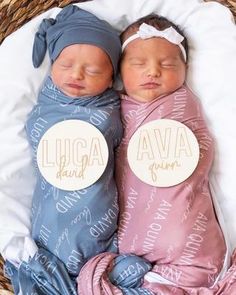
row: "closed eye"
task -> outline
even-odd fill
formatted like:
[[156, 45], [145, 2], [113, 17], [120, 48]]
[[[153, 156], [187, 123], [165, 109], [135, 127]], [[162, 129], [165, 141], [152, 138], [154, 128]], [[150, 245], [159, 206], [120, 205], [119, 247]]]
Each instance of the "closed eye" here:
[[176, 64], [168, 63], [165, 63], [161, 64], [162, 67], [167, 68], [171, 68], [176, 67]]
[[131, 65], [136, 66], [142, 66], [146, 64], [142, 62], [134, 62], [132, 63], [131, 64]]
[[102, 74], [102, 71], [100, 69], [92, 68], [87, 67], [86, 69], [85, 67], [85, 71], [89, 74], [94, 75], [98, 75]]
[[131, 58], [129, 61], [130, 65], [133, 66], [141, 66], [145, 65], [145, 60], [137, 58]]
[[177, 65], [177, 61], [172, 59], [168, 59], [164, 60], [160, 62], [162, 66], [176, 66]]
[[66, 64], [62, 63], [61, 62], [60, 66], [65, 69], [71, 68], [72, 66], [72, 64], [68, 64], [64, 63]]
[[161, 64], [162, 67], [170, 68], [175, 67], [178, 65], [178, 60], [174, 58], [165, 58], [167, 59], [163, 59], [160, 64]]
[[103, 73], [96, 71], [86, 70], [86, 72], [90, 75], [99, 75]]

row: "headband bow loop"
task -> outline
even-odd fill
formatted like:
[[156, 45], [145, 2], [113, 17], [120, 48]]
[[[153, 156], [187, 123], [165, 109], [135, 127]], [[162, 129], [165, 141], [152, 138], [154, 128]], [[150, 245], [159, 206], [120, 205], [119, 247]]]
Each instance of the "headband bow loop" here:
[[159, 30], [154, 27], [149, 25], [145, 23], [144, 23], [139, 27], [139, 31], [137, 33], [140, 37], [142, 39], [147, 39], [153, 37], [159, 37], [164, 38], [170, 42], [174, 44], [179, 45], [184, 39], [184, 37], [177, 32], [173, 27], [166, 28], [165, 30]]

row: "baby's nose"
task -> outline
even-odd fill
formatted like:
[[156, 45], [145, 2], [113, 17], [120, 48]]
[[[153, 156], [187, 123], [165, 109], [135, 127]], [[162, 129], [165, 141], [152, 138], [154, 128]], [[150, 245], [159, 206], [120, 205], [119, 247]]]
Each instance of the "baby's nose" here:
[[148, 68], [148, 76], [155, 77], [157, 77], [161, 75], [161, 70], [159, 65], [155, 64], [150, 64]]
[[75, 67], [72, 69], [71, 76], [72, 78], [78, 80], [80, 80], [84, 78], [83, 71], [81, 68]]

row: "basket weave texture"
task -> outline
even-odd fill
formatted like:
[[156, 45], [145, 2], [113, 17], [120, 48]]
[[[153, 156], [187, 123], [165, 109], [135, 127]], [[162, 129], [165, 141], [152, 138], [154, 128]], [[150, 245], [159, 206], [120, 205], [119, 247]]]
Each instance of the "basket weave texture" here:
[[[63, 7], [71, 3], [75, 3], [87, 1], [88, 0], [81, 0], [77, 1], [69, 0], [15, 0], [0, 0], [0, 44], [9, 35], [31, 19], [36, 16], [51, 8], [56, 7]], [[0, 255], [0, 295], [8, 295], [13, 294], [12, 286], [6, 277], [4, 277], [3, 270], [4, 261]], [[236, 21], [236, 0], [215, 0], [224, 5], [230, 9]], [[204, 0], [208, 2], [212, 0]]]
[[0, 3], [0, 45], [4, 39], [10, 34], [34, 17], [51, 8], [56, 7], [63, 7], [71, 3], [80, 2], [85, 2], [83, 0], [79, 1], [67, 0], [57, 0], [59, 1], [53, 0], [2, 0]]
[[[13, 291], [12, 290], [12, 287], [9, 281], [5, 276], [4, 278], [3, 271], [3, 265], [4, 263], [2, 258], [0, 255], [0, 295], [14, 294], [9, 292]], [[7, 294], [6, 291], [9, 291]]]

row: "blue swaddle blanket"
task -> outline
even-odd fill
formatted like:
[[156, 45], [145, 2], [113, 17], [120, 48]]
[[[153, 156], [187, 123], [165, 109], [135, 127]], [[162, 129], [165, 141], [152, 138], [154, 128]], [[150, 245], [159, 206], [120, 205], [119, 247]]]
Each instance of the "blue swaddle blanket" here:
[[[36, 162], [36, 152], [38, 144], [42, 136], [51, 126], [60, 121], [71, 119], [79, 119], [92, 124], [102, 132], [107, 142], [109, 153], [108, 164], [102, 176], [98, 179], [96, 183], [84, 189], [77, 191], [64, 191], [54, 187], [45, 180], [39, 172], [38, 179], [33, 197], [32, 210], [32, 236], [39, 246], [44, 247], [63, 261], [71, 275], [77, 276], [80, 269], [89, 258], [99, 253], [106, 251], [116, 251], [116, 236], [118, 209], [116, 185], [113, 178], [114, 164], [114, 148], [119, 144], [122, 134], [122, 128], [120, 120], [120, 105], [119, 98], [114, 90], [108, 90], [104, 93], [95, 97], [89, 97], [78, 99], [69, 98], [54, 86], [50, 78], [48, 78], [39, 96], [38, 103], [34, 108], [31, 113], [26, 124], [26, 129], [28, 137], [34, 151], [34, 159]], [[80, 130], [81, 134], [84, 130]]]
[[[114, 150], [121, 140], [122, 134], [122, 124], [120, 120], [120, 100], [118, 95], [113, 89], [109, 89], [100, 95], [93, 97], [71, 98], [62, 93], [53, 83], [49, 76], [44, 84], [39, 96], [37, 105], [35, 106], [30, 114], [26, 124], [26, 130], [29, 141], [33, 149], [33, 158], [37, 171], [37, 181], [32, 203], [32, 236], [39, 248], [43, 248], [48, 251], [49, 259], [52, 253], [63, 262], [72, 280], [77, 276], [81, 268], [86, 262], [90, 258], [101, 252], [117, 252], [117, 239], [116, 234], [118, 214], [119, 212], [116, 185], [114, 179]], [[41, 138], [48, 129], [58, 122], [70, 119], [78, 119], [90, 123], [99, 129], [105, 137], [108, 147], [109, 153], [108, 162], [104, 172], [100, 178], [92, 185], [86, 188], [75, 191], [67, 191], [56, 188], [46, 181], [40, 173], [37, 164], [37, 148]], [[34, 263], [30, 265], [31, 268], [37, 264], [37, 260], [34, 256]], [[83, 130], [78, 130], [81, 134], [83, 134]], [[27, 269], [25, 263], [23, 268]]]

